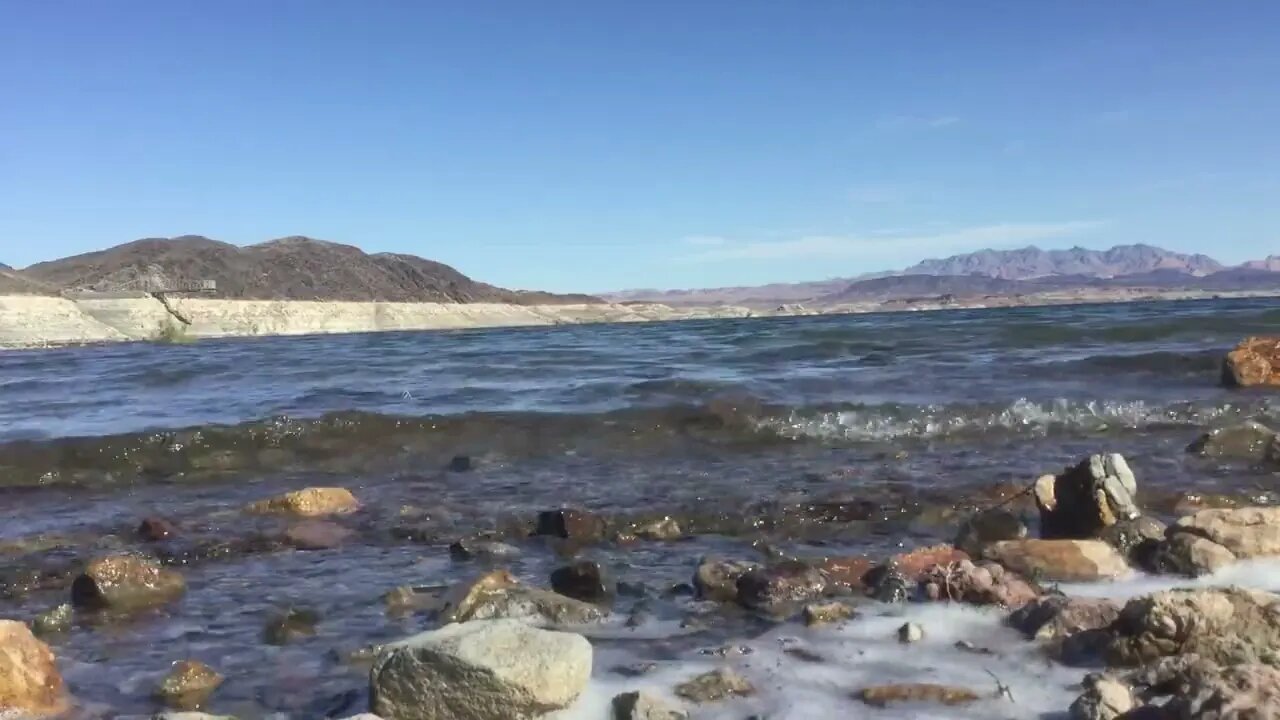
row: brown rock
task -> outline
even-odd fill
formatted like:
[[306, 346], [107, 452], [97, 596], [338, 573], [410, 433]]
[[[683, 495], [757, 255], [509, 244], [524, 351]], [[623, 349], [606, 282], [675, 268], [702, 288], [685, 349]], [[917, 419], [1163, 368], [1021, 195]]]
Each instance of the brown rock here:
[[1173, 532], [1167, 540], [1156, 545], [1149, 557], [1143, 558], [1143, 567], [1152, 573], [1179, 574], [1193, 577], [1215, 572], [1237, 562], [1236, 556], [1224, 547], [1212, 541], [1187, 532]]
[[1060, 595], [1041, 597], [1016, 611], [1008, 618], [1008, 624], [1021, 632], [1030, 639], [1047, 640], [1057, 640], [1080, 632], [1108, 627], [1118, 618], [1120, 610], [1116, 604], [1106, 599], [1094, 598], [1072, 598]]
[[1105, 528], [1121, 520], [1133, 519], [1140, 515], [1135, 499], [1137, 492], [1136, 478], [1122, 455], [1113, 453], [1094, 455], [1056, 476], [1046, 475], [1038, 479], [1034, 487], [1034, 493], [1041, 520], [1041, 537], [1045, 539], [1083, 539], [1094, 538]]
[[675, 518], [667, 516], [657, 519], [638, 523], [633, 527], [632, 532], [636, 537], [647, 540], [664, 541], [678, 540], [684, 536], [681, 526]]
[[913, 583], [918, 582], [923, 575], [937, 565], [945, 565], [971, 559], [967, 553], [950, 545], [941, 544], [916, 549], [912, 551], [894, 556], [888, 561], [896, 570]]
[[1026, 538], [1029, 530], [1019, 515], [1004, 509], [992, 509], [975, 514], [964, 521], [957, 534], [955, 541], [955, 547], [972, 556], [980, 556], [983, 548], [990, 544], [1002, 541]]
[[176, 527], [169, 521], [160, 517], [152, 516], [142, 520], [136, 532], [139, 538], [148, 542], [157, 542], [171, 538], [177, 534]]
[[762, 569], [752, 570], [739, 578], [737, 584], [738, 603], [747, 608], [772, 612], [780, 611], [796, 603], [808, 601], [821, 595], [827, 587], [827, 579], [822, 572], [804, 563], [797, 561], [787, 561]]
[[688, 720], [688, 714], [673, 707], [662, 699], [645, 692], [628, 692], [617, 696], [612, 700], [613, 716], [614, 720]]
[[1275, 648], [1280, 646], [1280, 595], [1231, 587], [1199, 590], [1170, 590], [1134, 599], [1127, 603], [1112, 628], [1113, 636], [1106, 652], [1108, 663], [1121, 666], [1136, 666], [1174, 655], [1198, 655], [1210, 662], [1221, 664], [1272, 662], [1279, 660]]
[[978, 700], [979, 696], [968, 689], [934, 684], [918, 683], [914, 684], [893, 684], [869, 687], [857, 692], [856, 697], [866, 704], [876, 707], [886, 707], [892, 704], [909, 702], [918, 703], [930, 703], [951, 706], [966, 704]]
[[676, 687], [675, 695], [695, 703], [705, 703], [721, 701], [729, 698], [752, 696], [755, 692], [755, 688], [749, 681], [730, 669], [722, 668], [698, 676]]
[[700, 561], [693, 578], [693, 583], [697, 597], [702, 599], [723, 602], [733, 602], [737, 600], [737, 583], [740, 577], [757, 568], [755, 564], [743, 561], [728, 560], [716, 557], [705, 557]]
[[1171, 533], [1187, 533], [1207, 539], [1225, 548], [1240, 559], [1280, 555], [1280, 507], [1245, 507], [1234, 509], [1210, 509], [1179, 519], [1170, 530]]
[[185, 581], [179, 572], [161, 566], [152, 559], [131, 555], [114, 555], [93, 560], [73, 582], [71, 592], [73, 605], [85, 609], [133, 610], [163, 604], [180, 597], [185, 592]]
[[1039, 596], [1039, 592], [1016, 573], [1006, 571], [1003, 567], [990, 562], [978, 564], [966, 560], [944, 566], [936, 566], [922, 577], [920, 585], [924, 598], [933, 601], [949, 601], [980, 605], [996, 605], [1009, 608], [1018, 608]]
[[1148, 694], [1173, 696], [1163, 708], [1165, 718], [1197, 720], [1257, 720], [1280, 717], [1280, 670], [1272, 665], [1254, 663], [1219, 666], [1195, 656], [1181, 656], [1160, 661], [1136, 674], [1148, 687]]
[[616, 584], [599, 563], [592, 561], [579, 561], [557, 569], [551, 575], [551, 586], [554, 591], [565, 596], [586, 602], [598, 604], [610, 604], [616, 593]]
[[60, 714], [67, 709], [67, 700], [63, 680], [58, 670], [55, 658], [49, 647], [34, 636], [25, 624], [11, 620], [0, 620], [0, 717], [12, 712], [19, 716], [44, 717]]
[[1255, 336], [1247, 338], [1226, 355], [1223, 370], [1223, 383], [1230, 387], [1280, 387], [1280, 337]]
[[354, 512], [359, 506], [358, 501], [349, 490], [339, 487], [310, 487], [265, 500], [253, 504], [248, 508], [252, 512], [266, 514], [282, 514], [309, 517], [315, 517]]
[[813, 626], [838, 622], [850, 619], [857, 615], [855, 609], [844, 603], [837, 601], [812, 603], [805, 606], [803, 612], [804, 623], [808, 626]]
[[285, 533], [286, 542], [299, 550], [319, 550], [335, 548], [340, 546], [349, 539], [353, 531], [339, 524], [325, 520], [309, 520], [291, 526]]
[[858, 590], [864, 587], [866, 574], [877, 565], [871, 558], [859, 556], [850, 557], [840, 557], [826, 558], [816, 562], [815, 567], [823, 573], [830, 585], [851, 590]]
[[1125, 560], [1114, 547], [1104, 542], [1093, 540], [1047, 540], [1027, 539], [1018, 541], [1007, 541], [993, 544], [984, 551], [984, 557], [1020, 574], [1037, 579], [1061, 581], [1090, 581], [1120, 577], [1130, 569]]
[[171, 671], [162, 681], [156, 693], [157, 697], [167, 706], [181, 710], [199, 710], [207, 703], [208, 699], [224, 679], [220, 674], [208, 666], [198, 661], [188, 660], [175, 663]]
[[440, 614], [441, 623], [449, 623], [511, 618], [534, 623], [547, 623], [555, 625], [585, 624], [601, 620], [605, 614], [598, 607], [554, 592], [522, 585], [506, 570], [495, 570], [473, 579], [455, 584], [446, 594]]
[[600, 541], [604, 539], [606, 528], [604, 519], [588, 511], [576, 509], [561, 509], [541, 512], [538, 517], [535, 535], [548, 536], [587, 543]]

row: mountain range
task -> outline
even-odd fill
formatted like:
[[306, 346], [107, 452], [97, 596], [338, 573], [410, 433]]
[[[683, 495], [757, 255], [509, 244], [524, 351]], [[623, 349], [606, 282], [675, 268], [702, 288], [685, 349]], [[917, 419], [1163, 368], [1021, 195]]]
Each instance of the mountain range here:
[[685, 306], [731, 304], [762, 307], [791, 303], [803, 303], [817, 306], [929, 296], [984, 296], [1030, 294], [1073, 289], [1135, 288], [1139, 289], [1220, 291], [1280, 289], [1280, 255], [1228, 268], [1207, 255], [1177, 253], [1146, 244], [1131, 244], [1099, 251], [1080, 248], [1049, 250], [1031, 247], [1009, 250], [986, 249], [944, 258], [926, 260], [902, 270], [798, 283], [682, 290], [630, 290], [603, 295], [609, 300], [637, 302], [658, 302]]

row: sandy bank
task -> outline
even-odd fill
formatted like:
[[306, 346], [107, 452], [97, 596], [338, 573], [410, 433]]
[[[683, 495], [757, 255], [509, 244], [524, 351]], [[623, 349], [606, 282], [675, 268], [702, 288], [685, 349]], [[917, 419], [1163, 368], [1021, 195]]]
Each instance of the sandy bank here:
[[34, 347], [104, 342], [152, 340], [163, 337], [209, 338], [235, 336], [295, 335], [496, 327], [542, 326], [611, 322], [638, 322], [719, 317], [746, 317], [752, 313], [742, 308], [676, 309], [657, 304], [635, 305], [606, 304], [546, 305], [337, 302], [225, 300], [201, 298], [170, 298], [167, 306], [151, 296], [125, 297], [52, 297], [13, 295], [0, 297], [0, 347]]

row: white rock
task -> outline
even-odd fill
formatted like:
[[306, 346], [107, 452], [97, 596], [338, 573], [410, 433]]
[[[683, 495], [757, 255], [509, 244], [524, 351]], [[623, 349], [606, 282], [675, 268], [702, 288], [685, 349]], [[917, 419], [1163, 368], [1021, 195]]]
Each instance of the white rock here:
[[569, 706], [588, 685], [592, 663], [592, 647], [582, 635], [538, 629], [517, 620], [505, 619], [454, 624], [386, 646], [371, 669], [371, 710], [386, 720], [481, 720], [534, 718]]

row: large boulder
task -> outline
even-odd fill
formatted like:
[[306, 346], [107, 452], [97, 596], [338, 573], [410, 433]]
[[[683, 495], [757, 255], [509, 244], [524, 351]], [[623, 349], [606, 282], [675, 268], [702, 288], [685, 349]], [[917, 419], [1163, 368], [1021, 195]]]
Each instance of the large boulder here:
[[1099, 540], [1048, 540], [1027, 539], [995, 543], [984, 550], [984, 557], [1022, 575], [1038, 580], [1061, 581], [1092, 581], [1116, 578], [1128, 572], [1129, 568], [1125, 558], [1112, 546]]
[[1123, 716], [1139, 705], [1131, 687], [1126, 683], [1116, 678], [1096, 673], [1087, 675], [1083, 683], [1084, 693], [1070, 706], [1069, 713], [1070, 720], [1114, 720]]
[[256, 502], [248, 507], [251, 512], [262, 514], [276, 514], [312, 517], [350, 513], [359, 508], [359, 503], [353, 494], [345, 488], [337, 487], [311, 487]]
[[1280, 387], [1280, 336], [1256, 336], [1247, 338], [1227, 354], [1223, 368], [1223, 383], [1230, 387]]
[[529, 720], [567, 707], [575, 701], [589, 683], [592, 661], [591, 643], [579, 635], [540, 629], [515, 620], [495, 620], [451, 625], [386, 646], [374, 662], [370, 678], [371, 711], [387, 720], [493, 720], [497, 718]]
[[1120, 609], [1114, 602], [1101, 598], [1074, 598], [1063, 595], [1049, 595], [1027, 604], [1010, 615], [1007, 623], [1030, 639], [1045, 640], [1059, 640], [1078, 633], [1106, 628], [1118, 618]]
[[495, 570], [456, 584], [446, 593], [440, 615], [441, 622], [458, 623], [478, 620], [517, 619], [536, 624], [564, 625], [585, 624], [601, 620], [606, 614], [597, 606], [553, 592], [525, 585], [517, 581], [507, 570]]
[[1280, 507], [1245, 507], [1233, 509], [1208, 509], [1178, 520], [1168, 531], [1170, 537], [1185, 533], [1194, 537], [1202, 538], [1222, 547], [1238, 559], [1247, 559], [1280, 555]]
[[1251, 663], [1221, 666], [1195, 655], [1184, 655], [1157, 661], [1130, 676], [1130, 681], [1135, 683], [1146, 697], [1172, 696], [1160, 709], [1161, 717], [1177, 720], [1248, 720], [1280, 717], [1280, 669], [1272, 665]]
[[1211, 588], [1213, 589], [1163, 591], [1129, 601], [1111, 628], [1112, 635], [1105, 654], [1109, 664], [1121, 666], [1137, 666], [1173, 655], [1196, 654], [1208, 661], [1220, 664], [1280, 662], [1280, 595], [1237, 588]]
[[1046, 475], [1038, 479], [1034, 487], [1034, 493], [1041, 520], [1041, 537], [1047, 539], [1080, 539], [1095, 538], [1105, 528], [1119, 521], [1133, 519], [1140, 515], [1136, 502], [1137, 485], [1135, 476], [1122, 455], [1112, 453], [1094, 455], [1056, 476]]
[[93, 559], [74, 580], [71, 588], [72, 604], [79, 608], [93, 610], [110, 610], [129, 611], [164, 604], [180, 597], [185, 592], [185, 582], [181, 574], [174, 570], [163, 567], [152, 559], [134, 555], [114, 555]]
[[1280, 461], [1280, 439], [1275, 431], [1256, 421], [1248, 421], [1238, 424], [1215, 429], [1203, 435], [1187, 448], [1188, 452], [1209, 458], [1261, 461], [1266, 460]]
[[58, 715], [67, 709], [67, 700], [63, 680], [58, 670], [55, 658], [49, 647], [34, 636], [25, 624], [11, 620], [0, 620], [0, 717], [42, 717]]

